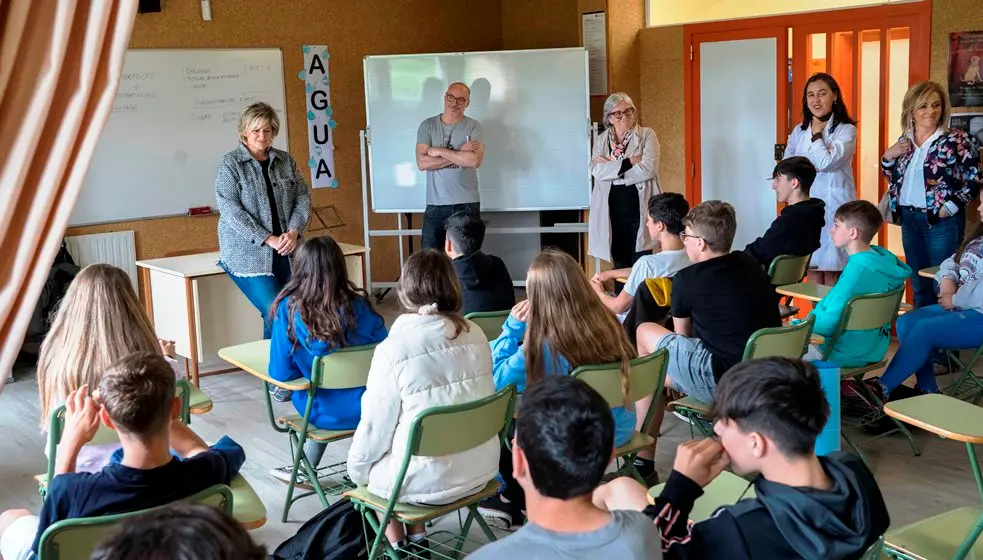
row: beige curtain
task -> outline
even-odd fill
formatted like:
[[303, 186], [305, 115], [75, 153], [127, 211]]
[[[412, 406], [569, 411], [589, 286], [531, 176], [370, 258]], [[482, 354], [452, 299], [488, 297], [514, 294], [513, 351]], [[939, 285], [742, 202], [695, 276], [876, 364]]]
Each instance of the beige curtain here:
[[99, 136], [112, 108], [137, 7], [138, 0], [0, 0], [0, 388], [9, 374], [54, 257], [57, 252]]

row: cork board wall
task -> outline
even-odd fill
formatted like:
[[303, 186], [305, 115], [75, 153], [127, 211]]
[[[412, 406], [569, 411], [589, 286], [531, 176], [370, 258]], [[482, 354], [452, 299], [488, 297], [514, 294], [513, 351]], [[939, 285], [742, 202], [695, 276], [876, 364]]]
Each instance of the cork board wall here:
[[684, 100], [683, 77], [684, 62], [683, 33], [682, 26], [643, 29], [639, 34], [641, 57], [640, 68], [641, 112], [643, 125], [653, 128], [658, 136], [660, 143], [660, 164], [659, 168], [661, 185], [664, 192], [675, 192], [685, 194]]
[[[163, 0], [163, 12], [137, 15], [130, 43], [130, 48], [224, 48], [279, 47], [283, 51], [289, 143], [294, 159], [300, 163], [308, 161], [308, 140], [305, 126], [306, 102], [303, 83], [296, 75], [303, 68], [302, 44], [325, 44], [329, 46], [332, 107], [338, 124], [334, 134], [336, 171], [340, 188], [314, 190], [313, 206], [335, 205], [347, 225], [332, 232], [340, 241], [363, 244], [361, 172], [358, 133], [365, 125], [365, 111], [362, 60], [365, 55], [428, 52], [499, 50], [502, 45], [502, 11], [499, 2], [463, 2], [448, 0], [368, 0], [360, 2], [330, 2], [307, 0], [273, 3], [262, 0], [241, 0], [212, 3], [213, 21], [202, 22], [200, 3], [188, 0]], [[156, 258], [170, 253], [217, 249], [217, 217], [198, 218], [182, 217], [133, 221], [68, 229], [66, 235], [135, 230], [138, 259]], [[395, 241], [381, 239], [372, 243], [373, 276], [380, 280], [395, 279], [398, 265]], [[373, 228], [392, 228], [393, 216], [385, 215], [372, 218]], [[234, 125], [229, 128], [229, 150], [235, 148], [237, 135]]]

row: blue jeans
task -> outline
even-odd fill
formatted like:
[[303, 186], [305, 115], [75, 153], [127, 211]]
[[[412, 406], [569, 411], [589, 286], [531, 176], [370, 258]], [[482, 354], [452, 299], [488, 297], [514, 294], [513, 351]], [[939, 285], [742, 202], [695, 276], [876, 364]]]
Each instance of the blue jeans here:
[[955, 253], [961, 240], [965, 217], [964, 212], [960, 212], [954, 217], [942, 219], [934, 225], [928, 225], [927, 214], [901, 208], [902, 240], [906, 261], [912, 270], [911, 281], [914, 293], [914, 307], [919, 308], [937, 303], [934, 280], [917, 276], [918, 270], [929, 267], [939, 266], [943, 261]]
[[433, 248], [440, 251], [444, 251], [446, 233], [445, 220], [452, 215], [459, 212], [467, 212], [479, 214], [480, 210], [480, 202], [448, 205], [427, 205], [424, 213], [421, 244], [423, 249]]
[[957, 310], [948, 311], [937, 304], [916, 309], [899, 317], [897, 321], [898, 349], [880, 380], [889, 394], [913, 373], [916, 375], [917, 387], [925, 392], [939, 392], [933, 368], [932, 356], [935, 349], [960, 349], [977, 348], [983, 341], [983, 314], [973, 310]]
[[263, 338], [268, 340], [271, 336], [272, 322], [272, 315], [270, 308], [279, 293], [291, 277], [291, 262], [289, 257], [273, 254], [272, 276], [252, 276], [244, 277], [235, 275], [225, 267], [224, 263], [219, 263], [240, 290], [261, 314], [263, 321]]

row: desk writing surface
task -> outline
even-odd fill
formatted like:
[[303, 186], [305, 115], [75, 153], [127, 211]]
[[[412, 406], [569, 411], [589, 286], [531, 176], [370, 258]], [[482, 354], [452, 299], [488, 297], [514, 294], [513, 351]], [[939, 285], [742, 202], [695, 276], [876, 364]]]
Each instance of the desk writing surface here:
[[[219, 259], [219, 252], [209, 252], [189, 255], [143, 260], [137, 261], [135, 265], [166, 274], [190, 278], [220, 274], [224, 274], [224, 270], [217, 264]], [[361, 246], [344, 243], [339, 243], [344, 256], [360, 255], [368, 252], [368, 248]]]
[[935, 267], [931, 267], [918, 270], [918, 275], [922, 277], [929, 278], [934, 278], [936, 273], [941, 269], [937, 266]]
[[829, 293], [832, 287], [818, 284], [806, 283], [797, 283], [777, 287], [775, 291], [779, 294], [796, 297], [810, 301], [818, 302]]

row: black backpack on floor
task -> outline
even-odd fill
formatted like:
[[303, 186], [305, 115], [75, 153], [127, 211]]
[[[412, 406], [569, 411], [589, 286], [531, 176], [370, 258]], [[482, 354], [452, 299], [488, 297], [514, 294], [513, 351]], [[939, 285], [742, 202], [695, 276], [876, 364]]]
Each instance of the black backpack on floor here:
[[[343, 498], [317, 514], [302, 525], [295, 535], [281, 544], [270, 557], [270, 560], [361, 560], [367, 558], [366, 542], [363, 527], [362, 517], [349, 500]], [[376, 536], [369, 525], [365, 525], [370, 542]]]

